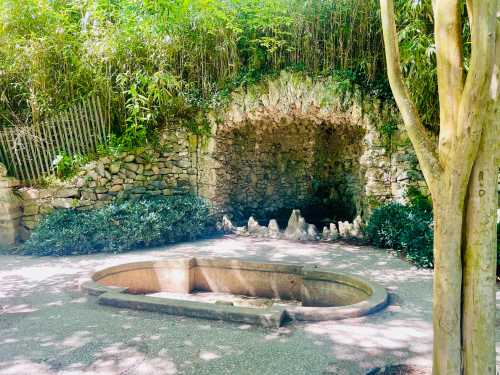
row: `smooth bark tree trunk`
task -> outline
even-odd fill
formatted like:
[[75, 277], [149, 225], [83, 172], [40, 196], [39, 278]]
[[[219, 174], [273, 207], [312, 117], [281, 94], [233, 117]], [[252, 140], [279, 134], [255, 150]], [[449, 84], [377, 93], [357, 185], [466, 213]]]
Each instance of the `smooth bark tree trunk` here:
[[464, 83], [464, 58], [462, 48], [462, 22], [460, 14], [461, 2], [456, 0], [433, 0], [437, 68], [440, 108], [440, 125], [439, 144], [437, 148], [426, 133], [417, 110], [405, 85], [401, 68], [393, 0], [380, 0], [388, 76], [391, 88], [433, 199], [435, 224], [434, 237], [435, 267], [433, 293], [433, 326], [434, 330], [433, 375], [495, 375], [495, 333], [496, 221], [497, 193], [496, 189], [500, 152], [500, 118], [498, 96], [500, 61], [500, 0], [466, 0], [471, 33], [471, 52], [469, 70]]
[[498, 128], [490, 125], [485, 127], [478, 155], [472, 171], [466, 203], [466, 214], [464, 222], [463, 279], [462, 337], [464, 350], [463, 357], [463, 373], [469, 375], [494, 375], [496, 366], [495, 337], [496, 306], [495, 302], [496, 286], [496, 223], [498, 162], [495, 157], [499, 143]]
[[434, 199], [434, 271], [433, 294], [433, 321], [434, 341], [433, 362], [433, 375], [460, 374], [461, 364], [461, 331], [460, 322], [462, 273], [461, 250], [461, 238], [463, 217], [462, 206], [458, 197], [444, 190], [442, 199]]

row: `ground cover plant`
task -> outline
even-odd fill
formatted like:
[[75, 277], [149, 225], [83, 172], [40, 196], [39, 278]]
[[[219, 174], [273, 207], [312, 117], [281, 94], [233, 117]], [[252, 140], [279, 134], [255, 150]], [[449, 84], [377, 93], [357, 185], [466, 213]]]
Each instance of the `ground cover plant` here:
[[138, 200], [116, 201], [102, 208], [82, 211], [73, 209], [57, 210], [46, 216], [32, 234], [30, 238], [21, 248], [21, 252], [26, 255], [49, 256], [59, 256], [108, 252], [121, 252], [139, 248], [143, 248], [197, 239], [215, 234], [215, 222], [209, 211], [209, 205], [200, 198], [192, 196], [174, 196], [166, 197], [145, 198]]

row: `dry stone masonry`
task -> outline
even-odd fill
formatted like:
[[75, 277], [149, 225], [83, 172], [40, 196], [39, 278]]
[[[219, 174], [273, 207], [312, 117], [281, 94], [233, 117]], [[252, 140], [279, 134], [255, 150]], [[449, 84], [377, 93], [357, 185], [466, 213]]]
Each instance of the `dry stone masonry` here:
[[19, 185], [19, 181], [13, 178], [7, 177], [7, 170], [5, 166], [0, 163], [0, 249], [14, 245], [18, 239], [20, 234], [20, 229], [19, 225], [22, 214], [21, 207], [21, 200], [14, 194], [13, 189]]
[[[145, 196], [171, 195], [194, 193], [206, 198], [228, 216], [222, 225], [228, 232], [246, 234], [250, 232], [277, 238], [282, 236], [278, 226], [287, 224], [274, 214], [282, 211], [285, 220], [293, 208], [302, 209], [304, 217], [308, 206], [327, 206], [328, 210], [342, 213], [315, 227], [297, 212], [285, 232], [292, 239], [332, 239], [359, 235], [360, 222], [352, 222], [356, 216], [365, 216], [373, 203], [390, 200], [401, 200], [406, 186], [420, 179], [413, 152], [401, 130], [394, 133], [399, 145], [389, 149], [378, 129], [380, 119], [386, 117], [386, 108], [376, 101], [363, 102], [356, 91], [347, 99], [333, 79], [313, 80], [303, 75], [283, 72], [279, 77], [233, 93], [228, 104], [223, 108], [208, 115], [212, 133], [208, 136], [197, 136], [177, 127], [168, 126], [163, 132], [158, 146], [151, 146], [134, 152], [105, 157], [87, 164], [73, 180], [47, 188], [22, 187], [15, 188], [21, 204], [15, 203], [11, 196], [3, 198], [23, 207], [11, 208], [12, 228], [18, 225], [16, 215], [20, 215], [21, 237], [26, 238], [42, 217], [53, 209], [64, 208], [85, 209], [102, 206], [117, 198], [134, 199]], [[11, 190], [14, 186], [3, 178], [0, 182]], [[247, 226], [234, 226], [229, 219], [238, 222]], [[250, 223], [244, 221], [252, 215]]]
[[23, 238], [27, 238], [30, 232], [39, 222], [42, 217], [54, 209], [67, 208], [87, 209], [100, 207], [117, 198], [126, 199], [135, 199], [147, 196], [168, 196], [195, 193], [194, 188], [196, 184], [196, 169], [193, 164], [192, 150], [188, 141], [189, 135], [186, 131], [168, 130], [162, 136], [161, 150], [146, 148], [130, 153], [123, 153], [112, 157], [108, 156], [92, 162], [84, 166], [78, 175], [71, 181], [47, 188], [21, 187], [17, 192], [23, 203], [23, 214], [21, 222], [21, 232]]
[[212, 114], [212, 135], [198, 150], [198, 188], [200, 193], [222, 207], [235, 218], [243, 219], [251, 215], [267, 220], [282, 208], [287, 212], [296, 207], [302, 208], [313, 205], [324, 205], [325, 200], [338, 210], [344, 210], [344, 218], [352, 220], [356, 215], [365, 215], [374, 201], [403, 200], [404, 191], [413, 178], [421, 178], [419, 172], [411, 173], [407, 170], [416, 168], [415, 159], [403, 132], [397, 130], [393, 136], [402, 146], [389, 150], [383, 137], [378, 130], [380, 118], [388, 117], [386, 108], [376, 101], [364, 103], [356, 98], [356, 92], [351, 99], [345, 99], [333, 79], [313, 80], [302, 75], [284, 72], [276, 79], [233, 93], [231, 102], [223, 112]]

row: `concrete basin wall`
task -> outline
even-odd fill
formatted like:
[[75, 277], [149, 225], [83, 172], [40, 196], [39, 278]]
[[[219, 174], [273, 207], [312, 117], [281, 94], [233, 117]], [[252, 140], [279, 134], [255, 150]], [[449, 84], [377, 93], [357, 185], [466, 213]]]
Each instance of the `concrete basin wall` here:
[[365, 279], [315, 267], [300, 266], [291, 264], [251, 262], [233, 259], [219, 258], [200, 259], [195, 258], [131, 263], [108, 268], [95, 273], [92, 280], [106, 292], [106, 287], [118, 288], [129, 294], [147, 294], [161, 292], [188, 293], [195, 291], [220, 292], [256, 297], [277, 298], [284, 300], [294, 299], [302, 302], [302, 306], [294, 308], [287, 308], [287, 312], [290, 317], [300, 320], [317, 320], [340, 319], [345, 317], [365, 315], [384, 307], [387, 303], [387, 294], [384, 288]]

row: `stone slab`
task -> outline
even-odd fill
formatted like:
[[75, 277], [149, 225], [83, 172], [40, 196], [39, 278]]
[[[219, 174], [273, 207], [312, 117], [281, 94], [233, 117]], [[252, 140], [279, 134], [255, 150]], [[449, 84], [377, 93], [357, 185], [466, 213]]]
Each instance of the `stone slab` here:
[[226, 305], [210, 304], [181, 300], [152, 297], [140, 295], [135, 295], [112, 292], [107, 292], [100, 295], [98, 301], [100, 304], [123, 308], [128, 308], [137, 310], [164, 313], [172, 315], [186, 316], [214, 320], [219, 320], [257, 325], [267, 328], [279, 328], [286, 318], [284, 309], [256, 309], [244, 308]]

